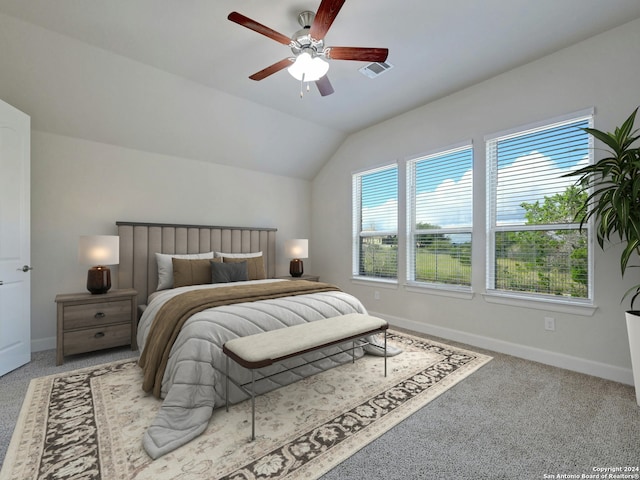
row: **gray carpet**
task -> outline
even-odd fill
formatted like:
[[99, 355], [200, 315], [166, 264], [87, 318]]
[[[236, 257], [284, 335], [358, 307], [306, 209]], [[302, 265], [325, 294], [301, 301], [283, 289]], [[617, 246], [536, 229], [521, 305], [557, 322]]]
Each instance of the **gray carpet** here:
[[[567, 478], [598, 473], [597, 468], [616, 467], [640, 467], [640, 410], [635, 401], [635, 391], [632, 387], [487, 351], [441, 339], [435, 339], [494, 356], [494, 360], [322, 477], [327, 480], [364, 479], [370, 480], [445, 479], [524, 479]], [[35, 377], [131, 357], [132, 352], [126, 348], [68, 358], [63, 366], [55, 368], [55, 351], [35, 353], [30, 364], [0, 378], [0, 464], [3, 459], [29, 380]], [[625, 478], [640, 478], [640, 471], [627, 472], [634, 476]]]

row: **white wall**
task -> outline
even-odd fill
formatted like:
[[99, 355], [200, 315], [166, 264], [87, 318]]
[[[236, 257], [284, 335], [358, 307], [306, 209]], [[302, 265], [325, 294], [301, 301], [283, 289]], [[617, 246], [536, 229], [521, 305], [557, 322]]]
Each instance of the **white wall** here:
[[[604, 253], [598, 250], [595, 259], [595, 303], [598, 308], [593, 316], [527, 307], [490, 304], [483, 298], [485, 265], [485, 166], [484, 135], [552, 118], [589, 107], [595, 107], [595, 128], [609, 130], [624, 120], [640, 102], [640, 48], [640, 20], [618, 28], [363, 131], [350, 136], [313, 181], [312, 210], [312, 238], [314, 242], [315, 273], [361, 298], [369, 310], [387, 318], [398, 325], [625, 382], [632, 383], [622, 295], [634, 283], [631, 277], [622, 282], [619, 274], [618, 247], [612, 247]], [[351, 280], [351, 174], [356, 171], [400, 160], [401, 170], [407, 157], [451, 145], [469, 139], [474, 142], [474, 201], [473, 298], [468, 300], [410, 292], [401, 284], [396, 288], [383, 288], [379, 285], [355, 283]], [[544, 316], [556, 318], [556, 332], [544, 331]], [[380, 292], [380, 300], [374, 300], [374, 291]]]
[[[37, 131], [32, 131], [31, 221], [32, 273], [32, 343], [34, 351], [55, 347], [56, 317], [55, 295], [59, 293], [81, 292], [86, 290], [86, 267], [77, 263], [78, 236], [85, 234], [117, 234], [115, 222], [119, 220], [212, 225], [277, 227], [277, 274], [288, 274], [288, 262], [283, 253], [283, 241], [288, 238], [307, 238], [310, 233], [310, 182], [205, 162], [161, 155]], [[117, 289], [117, 266], [112, 269], [112, 286]], [[304, 263], [312, 269], [312, 258]]]

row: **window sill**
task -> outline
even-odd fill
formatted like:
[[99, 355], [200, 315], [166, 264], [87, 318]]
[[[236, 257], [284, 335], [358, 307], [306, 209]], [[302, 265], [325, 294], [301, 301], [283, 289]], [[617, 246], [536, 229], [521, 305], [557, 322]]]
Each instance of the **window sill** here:
[[352, 277], [351, 281], [353, 284], [365, 286], [374, 286], [382, 288], [396, 289], [398, 288], [398, 284], [397, 280], [393, 280], [381, 279], [370, 277]]
[[470, 288], [438, 286], [429, 284], [415, 283], [405, 283], [405, 288], [407, 292], [443, 296], [461, 299], [470, 300], [474, 298], [474, 293]]
[[481, 294], [487, 302], [497, 304], [528, 308], [549, 311], [585, 316], [593, 316], [598, 307], [590, 303], [577, 301], [573, 301], [550, 298], [538, 298], [522, 295], [494, 291]]

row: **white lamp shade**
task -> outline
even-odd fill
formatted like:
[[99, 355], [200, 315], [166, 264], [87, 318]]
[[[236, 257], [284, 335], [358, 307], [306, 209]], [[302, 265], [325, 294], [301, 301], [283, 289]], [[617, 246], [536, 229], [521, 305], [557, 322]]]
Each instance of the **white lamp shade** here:
[[115, 265], [119, 263], [119, 236], [101, 235], [86, 235], [80, 237], [78, 247], [78, 261], [82, 264], [95, 266], [100, 265]]
[[287, 69], [290, 74], [299, 81], [303, 80], [306, 82], [316, 81], [323, 77], [327, 72], [329, 68], [329, 63], [318, 57], [312, 57], [308, 52], [303, 52], [297, 57], [295, 62]]
[[308, 239], [291, 239], [285, 241], [285, 253], [288, 258], [301, 259], [308, 258]]

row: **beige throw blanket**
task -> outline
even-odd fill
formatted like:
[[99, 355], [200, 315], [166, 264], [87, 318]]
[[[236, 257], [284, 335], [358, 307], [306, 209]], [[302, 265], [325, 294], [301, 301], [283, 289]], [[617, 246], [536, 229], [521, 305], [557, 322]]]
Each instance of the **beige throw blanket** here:
[[143, 390], [147, 392], [152, 391], [155, 396], [160, 398], [162, 380], [173, 344], [186, 320], [193, 315], [206, 309], [219, 306], [321, 292], [330, 291], [340, 291], [338, 287], [325, 283], [300, 280], [244, 285], [238, 285], [191, 291], [178, 295], [166, 302], [158, 312], [150, 329], [148, 341], [139, 359], [139, 364], [144, 373]]

